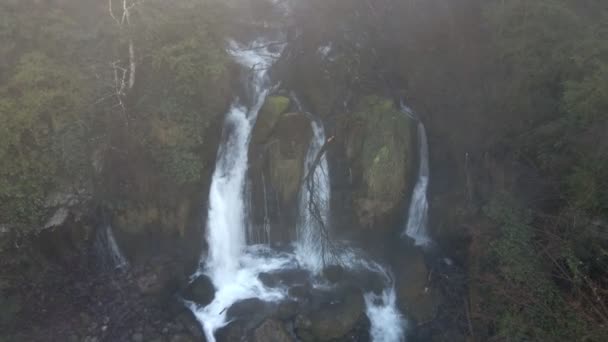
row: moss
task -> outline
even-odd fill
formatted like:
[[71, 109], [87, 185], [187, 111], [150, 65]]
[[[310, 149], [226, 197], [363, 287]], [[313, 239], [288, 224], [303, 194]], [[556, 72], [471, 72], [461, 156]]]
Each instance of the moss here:
[[289, 109], [290, 103], [290, 99], [283, 96], [269, 96], [260, 110], [253, 135], [252, 140], [253, 138], [254, 143], [259, 143], [267, 138], [270, 134], [282, 115]]
[[276, 185], [281, 194], [282, 201], [286, 203], [292, 200], [296, 197], [300, 185], [305, 157], [312, 134], [310, 122], [306, 115], [299, 113], [290, 113], [282, 115], [276, 124], [276, 130], [273, 136], [274, 141], [270, 151], [270, 158], [271, 182]]
[[266, 100], [260, 111], [260, 118], [264, 117], [268, 117], [273, 119], [272, 121], [276, 121], [280, 115], [286, 112], [289, 108], [290, 103], [290, 99], [284, 96], [269, 96]]
[[360, 160], [362, 164], [363, 177], [367, 187], [365, 192], [370, 199], [398, 200], [405, 189], [408, 178], [411, 158], [409, 154], [410, 142], [410, 120], [404, 115], [394, 108], [392, 101], [375, 96], [370, 96], [362, 99], [354, 116], [363, 125], [365, 133], [362, 137], [354, 137], [354, 139], [362, 139], [361, 143]]

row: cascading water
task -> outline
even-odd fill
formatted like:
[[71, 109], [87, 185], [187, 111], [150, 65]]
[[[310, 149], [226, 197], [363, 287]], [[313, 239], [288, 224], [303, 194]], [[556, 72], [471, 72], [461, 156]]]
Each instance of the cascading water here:
[[371, 337], [374, 342], [394, 342], [403, 341], [406, 322], [397, 308], [393, 280], [389, 273], [383, 266], [364, 257], [364, 253], [351, 248], [346, 244], [332, 244], [329, 230], [330, 224], [330, 209], [331, 187], [326, 154], [322, 150], [326, 142], [325, 130], [322, 121], [312, 117], [311, 122], [313, 137], [307, 153], [304, 174], [308, 177], [302, 185], [299, 207], [299, 219], [297, 229], [298, 236], [295, 246], [296, 257], [300, 265], [316, 275], [320, 274], [324, 267], [330, 265], [340, 265], [351, 271], [368, 271], [381, 277], [385, 286], [380, 296], [371, 291], [365, 294], [366, 313], [371, 323]]
[[116, 241], [110, 224], [105, 224], [97, 230], [97, 234], [95, 242], [95, 249], [100, 259], [100, 266], [106, 270], [123, 268], [128, 266], [128, 262], [121, 252]]
[[[404, 321], [396, 308], [392, 281], [383, 267], [362, 257], [363, 253], [356, 252], [345, 244], [339, 250], [328, 254], [330, 215], [330, 183], [327, 158], [321, 151], [326, 141], [323, 125], [319, 120], [312, 120], [313, 138], [309, 146], [305, 166], [305, 174], [310, 174], [301, 191], [297, 228], [298, 238], [294, 243], [295, 253], [275, 251], [267, 245], [247, 245], [247, 232], [252, 243], [265, 242], [259, 237], [251, 239], [247, 201], [247, 187], [248, 151], [252, 131], [259, 111], [271, 89], [268, 71], [280, 54], [267, 50], [278, 43], [260, 39], [243, 46], [232, 41], [229, 51], [248, 73], [246, 88], [249, 92], [247, 101], [235, 100], [226, 116], [224, 130], [210, 189], [206, 236], [209, 251], [205, 257], [201, 257], [200, 268], [194, 276], [207, 275], [211, 280], [216, 290], [213, 301], [204, 307], [192, 302], [186, 302], [203, 327], [207, 341], [215, 342], [215, 332], [230, 323], [229, 308], [238, 301], [251, 298], [257, 298], [265, 302], [276, 302], [288, 297], [287, 285], [266, 286], [260, 279], [260, 274], [265, 273], [269, 274], [297, 269], [305, 270], [310, 274], [313, 285], [324, 267], [329, 264], [339, 264], [353, 271], [367, 270], [384, 277], [385, 289], [383, 295], [365, 294], [365, 301], [372, 326], [373, 340], [379, 342], [394, 342], [403, 340]], [[265, 229], [271, 225], [265, 222]]]
[[396, 296], [394, 287], [392, 285], [385, 288], [381, 294], [377, 295], [372, 292], [367, 292], [364, 296], [366, 307], [366, 313], [371, 323], [370, 334], [373, 342], [396, 342], [404, 340], [404, 330], [406, 323], [398, 309], [396, 303]]
[[[406, 228], [402, 235], [406, 235], [414, 239], [416, 246], [422, 246], [427, 245], [430, 241], [427, 230], [428, 212], [428, 207], [427, 192], [429, 181], [429, 153], [428, 144], [425, 127], [419, 120], [417, 130], [418, 134], [419, 156], [419, 167], [417, 180], [414, 189], [408, 213]], [[409, 116], [416, 119], [411, 110], [406, 106], [402, 104], [402, 110]]]
[[330, 182], [327, 159], [325, 153], [320, 155], [322, 149], [326, 142], [325, 131], [322, 123], [314, 117], [311, 121], [313, 136], [306, 157], [304, 174], [307, 178], [302, 185], [299, 202], [299, 216], [297, 226], [296, 254], [299, 261], [302, 265], [316, 274], [322, 271], [325, 264], [331, 256], [328, 245], [329, 241], [328, 231], [330, 208]]
[[215, 341], [214, 332], [227, 324], [226, 319], [226, 309], [238, 300], [254, 297], [269, 301], [281, 298], [283, 294], [280, 290], [266, 289], [257, 277], [259, 273], [281, 268], [292, 262], [291, 258], [282, 256], [270, 258], [262, 247], [246, 247], [245, 184], [248, 162], [248, 148], [251, 136], [251, 132], [259, 111], [270, 89], [270, 82], [267, 72], [279, 55], [268, 50], [269, 42], [261, 39], [245, 47], [232, 41], [229, 51], [234, 57], [249, 73], [247, 88], [249, 92], [250, 103], [246, 104], [237, 99], [232, 105], [226, 117], [222, 144], [219, 149], [210, 191], [207, 227], [207, 239], [209, 250], [206, 260], [201, 260], [201, 269], [198, 274], [205, 273], [210, 277], [217, 291], [213, 302], [203, 308], [191, 305], [192, 310], [202, 324], [208, 341]]
[[277, 55], [269, 52], [264, 46], [265, 42], [260, 41], [246, 47], [239, 46], [236, 42], [232, 42], [230, 51], [237, 61], [246, 68], [250, 70], [249, 84], [250, 96], [253, 102], [248, 106], [244, 105], [237, 100], [231, 107], [226, 117], [223, 135], [224, 140], [219, 150], [215, 169], [212, 180], [209, 198], [209, 208], [207, 224], [207, 240], [209, 244], [209, 253], [206, 262], [206, 269], [217, 288], [231, 281], [239, 265], [239, 258], [246, 245], [244, 209], [245, 208], [244, 193], [245, 178], [248, 165], [248, 149], [251, 132], [259, 111], [268, 93], [270, 86], [267, 74], [268, 69]]

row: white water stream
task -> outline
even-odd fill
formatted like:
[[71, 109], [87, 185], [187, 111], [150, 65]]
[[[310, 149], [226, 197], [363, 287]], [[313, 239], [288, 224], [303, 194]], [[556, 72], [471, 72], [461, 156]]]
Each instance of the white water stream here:
[[[407, 223], [405, 230], [402, 234], [414, 239], [416, 246], [423, 246], [428, 245], [431, 241], [427, 231], [428, 211], [428, 205], [427, 192], [429, 181], [429, 153], [428, 142], [425, 128], [422, 122], [418, 121], [417, 132], [418, 136], [419, 156], [419, 166], [417, 180], [413, 192], [408, 213]], [[402, 104], [402, 110], [413, 119], [417, 120], [410, 108]]]
[[209, 195], [209, 205], [207, 223], [207, 239], [209, 250], [206, 260], [201, 260], [202, 268], [200, 272], [208, 274], [217, 290], [214, 302], [203, 308], [193, 308], [194, 313], [202, 324], [208, 341], [215, 341], [214, 332], [227, 324], [226, 317], [226, 309], [239, 300], [258, 296], [261, 300], [275, 300], [282, 297], [282, 293], [272, 290], [266, 289], [257, 277], [259, 273], [282, 268], [291, 260], [282, 257], [270, 258], [261, 255], [258, 249], [246, 249], [245, 183], [248, 166], [248, 149], [252, 130], [259, 111], [270, 89], [268, 70], [280, 54], [268, 51], [269, 41], [257, 40], [245, 47], [232, 41], [229, 52], [248, 72], [248, 87], [250, 104], [244, 104], [239, 99], [235, 100], [226, 116], [222, 143], [219, 149]]
[[326, 141], [325, 132], [322, 122], [312, 117], [311, 122], [313, 136], [306, 157], [304, 175], [308, 175], [308, 180], [303, 183], [300, 193], [299, 206], [299, 215], [297, 226], [296, 256], [301, 264], [315, 274], [319, 274], [330, 257], [328, 242], [328, 236], [331, 190], [327, 158], [325, 152], [320, 158], [316, 167], [314, 164]]

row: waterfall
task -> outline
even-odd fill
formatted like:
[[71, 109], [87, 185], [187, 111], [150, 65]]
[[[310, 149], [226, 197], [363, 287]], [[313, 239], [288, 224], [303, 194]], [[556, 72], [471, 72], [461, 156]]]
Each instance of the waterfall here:
[[238, 100], [234, 102], [226, 116], [223, 134], [223, 141], [219, 149], [210, 189], [207, 225], [207, 240], [209, 247], [209, 252], [205, 268], [217, 288], [234, 280], [234, 276], [239, 266], [239, 258], [246, 245], [245, 222], [245, 182], [248, 165], [248, 148], [251, 136], [251, 132], [259, 111], [264, 102], [270, 88], [270, 82], [267, 75], [268, 69], [277, 56], [263, 47], [267, 43], [259, 41], [249, 46], [243, 47], [231, 41], [230, 51], [237, 61], [250, 72], [248, 88], [252, 104], [248, 106], [243, 104]]
[[[403, 321], [396, 307], [392, 280], [385, 269], [342, 243], [339, 251], [331, 251], [332, 258], [328, 259], [330, 212], [330, 183], [327, 158], [321, 152], [326, 140], [324, 128], [320, 120], [311, 119], [312, 135], [304, 167], [308, 180], [302, 186], [299, 201], [299, 218], [297, 224], [297, 239], [294, 243], [295, 252], [278, 251], [265, 244], [248, 245], [247, 234], [251, 235], [248, 208], [249, 198], [247, 178], [249, 144], [258, 113], [271, 89], [268, 71], [280, 54], [269, 51], [269, 47], [276, 46], [276, 42], [259, 39], [248, 45], [230, 44], [229, 52], [248, 74], [244, 86], [247, 90], [247, 102], [236, 98], [226, 115], [221, 144], [217, 154], [216, 167], [212, 177], [206, 226], [206, 238], [209, 249], [206, 257], [201, 256], [200, 267], [194, 276], [206, 275], [210, 278], [216, 290], [213, 301], [205, 306], [190, 302], [185, 302], [202, 326], [207, 341], [214, 342], [216, 331], [230, 323], [232, 318], [228, 316], [229, 308], [241, 300], [256, 298], [266, 302], [278, 302], [289, 296], [287, 285], [265, 286], [259, 276], [263, 273], [275, 273], [293, 269], [308, 270], [312, 282], [316, 282], [324, 266], [329, 263], [340, 264], [352, 271], [366, 269], [385, 276], [386, 282], [385, 294], [377, 296], [372, 293], [365, 294], [367, 312], [372, 322], [372, 333], [376, 342], [403, 341]], [[265, 202], [264, 234], [268, 234], [267, 207]], [[264, 242], [259, 239], [250, 239], [250, 243]], [[380, 321], [373, 316], [384, 317]], [[268, 201], [266, 192], [263, 200]], [[262, 184], [265, 192], [267, 184]]]
[[280, 54], [267, 50], [271, 42], [260, 39], [246, 46], [231, 42], [229, 51], [235, 59], [248, 73], [246, 88], [248, 92], [249, 103], [244, 103], [238, 99], [234, 101], [226, 116], [222, 137], [210, 188], [206, 236], [209, 249], [206, 260], [201, 257], [201, 269], [196, 273], [209, 275], [217, 291], [214, 300], [203, 308], [190, 303], [190, 307], [203, 327], [208, 342], [215, 341], [214, 333], [218, 329], [226, 325], [226, 309], [239, 300], [255, 297], [268, 301], [277, 300], [285, 296], [281, 290], [265, 288], [258, 278], [259, 273], [283, 268], [296, 262], [287, 256], [270, 257], [271, 252], [262, 246], [246, 246], [246, 232], [248, 224], [246, 214], [246, 177], [248, 166], [248, 150], [252, 130], [258, 113], [270, 90], [268, 70]]
[[[311, 122], [313, 136], [307, 152], [304, 173], [309, 178], [303, 182], [300, 192], [297, 228], [296, 255], [301, 264], [314, 273], [319, 273], [323, 268], [330, 254], [328, 243], [329, 239], [330, 191], [330, 182], [327, 159], [325, 153], [316, 161], [326, 141], [324, 126], [320, 120], [313, 118]], [[319, 164], [314, 165], [315, 161]]]
[[95, 243], [95, 249], [100, 260], [100, 265], [102, 268], [107, 270], [123, 268], [128, 266], [128, 262], [120, 250], [114, 236], [112, 228], [110, 224], [104, 224], [102, 227], [98, 228]]
[[380, 296], [372, 292], [366, 293], [364, 296], [366, 307], [366, 313], [371, 323], [370, 334], [373, 342], [394, 342], [403, 341], [404, 337], [404, 329], [407, 325], [397, 307], [396, 302], [396, 295], [394, 287], [391, 286], [384, 289]]
[[405, 331], [407, 327], [407, 322], [400, 312], [397, 306], [397, 299], [395, 291], [395, 286], [392, 274], [389, 269], [365, 256], [365, 253], [352, 248], [345, 248], [340, 255], [340, 260], [343, 265], [349, 269], [356, 270], [363, 270], [368, 271], [382, 278], [384, 285], [382, 292], [379, 295], [371, 291], [364, 294], [364, 298], [366, 309], [366, 313], [371, 323], [370, 330], [370, 334], [372, 342], [401, 342], [405, 341]]
[[[417, 132], [418, 136], [419, 156], [419, 166], [416, 184], [415, 185], [408, 213], [406, 228], [402, 235], [406, 235], [415, 240], [415, 245], [420, 246], [427, 245], [430, 241], [427, 230], [428, 212], [428, 207], [427, 192], [429, 181], [429, 153], [428, 144], [425, 127], [422, 122], [418, 121]], [[415, 118], [412, 111], [406, 106], [402, 104], [402, 110], [410, 117]]]

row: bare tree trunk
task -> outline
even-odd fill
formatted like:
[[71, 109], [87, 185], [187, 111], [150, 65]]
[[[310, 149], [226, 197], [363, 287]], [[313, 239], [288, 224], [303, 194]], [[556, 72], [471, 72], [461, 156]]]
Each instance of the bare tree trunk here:
[[[118, 87], [121, 91], [117, 93], [122, 96], [126, 95], [125, 90], [131, 90], [134, 86], [136, 79], [136, 71], [137, 67], [135, 47], [130, 31], [131, 23], [131, 10], [144, 1], [136, 1], [122, 0], [122, 13], [119, 20], [113, 9], [113, 0], [108, 0], [108, 8], [110, 16], [119, 28], [120, 31], [127, 30], [126, 34], [128, 37], [128, 69], [125, 67], [120, 67], [124, 70], [128, 70], [128, 82], [124, 83], [125, 87]], [[112, 67], [116, 68], [119, 64], [119, 62], [114, 62]], [[124, 77], [121, 79], [125, 80]], [[126, 74], [122, 75], [126, 76]]]

